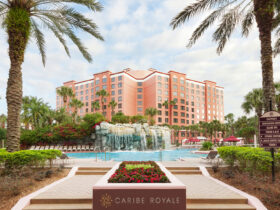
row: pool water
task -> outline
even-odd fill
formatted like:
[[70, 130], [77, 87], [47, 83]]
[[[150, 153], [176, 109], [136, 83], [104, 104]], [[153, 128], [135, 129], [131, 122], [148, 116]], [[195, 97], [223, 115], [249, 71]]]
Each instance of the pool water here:
[[[204, 154], [195, 154], [190, 151], [198, 150], [196, 149], [177, 149], [175, 150], [151, 151], [124, 151], [110, 152], [106, 152], [106, 160], [125, 161], [146, 161], [150, 160], [157, 161], [163, 160], [164, 161], [174, 161], [180, 158], [195, 158], [206, 157], [206, 155]], [[72, 158], [89, 158], [96, 159], [96, 153], [90, 152], [86, 152], [81, 153], [68, 153], [67, 155]], [[104, 152], [102, 153], [97, 153], [97, 158], [100, 159], [105, 160], [105, 154]]]

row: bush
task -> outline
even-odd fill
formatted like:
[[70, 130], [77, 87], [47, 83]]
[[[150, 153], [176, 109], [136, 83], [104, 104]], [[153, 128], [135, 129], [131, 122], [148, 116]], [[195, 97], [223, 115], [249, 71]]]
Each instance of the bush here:
[[[228, 164], [232, 167], [235, 166], [239, 167], [240, 170], [244, 170], [250, 172], [250, 174], [252, 174], [258, 172], [265, 172], [270, 171], [272, 158], [270, 152], [264, 151], [264, 149], [260, 148], [239, 147], [233, 146], [230, 146], [226, 147], [222, 147], [218, 148], [218, 152], [221, 158]], [[277, 153], [276, 157], [276, 161], [277, 161], [279, 156]]]
[[212, 150], [213, 144], [213, 143], [209, 141], [205, 141], [205, 143], [204, 141], [200, 150]]
[[123, 114], [124, 113], [119, 112], [113, 116], [111, 121], [112, 121], [113, 124], [118, 123], [129, 123], [130, 121], [130, 117]]
[[7, 130], [3, 128], [0, 128], [0, 140], [6, 139], [6, 134]]
[[19, 151], [10, 153], [4, 150], [0, 150], [0, 162], [4, 164], [6, 169], [17, 168], [25, 167], [25, 166], [29, 167], [34, 166], [44, 166], [47, 160], [52, 160], [62, 155], [61, 151], [57, 150], [44, 150], [40, 151], [24, 150]]

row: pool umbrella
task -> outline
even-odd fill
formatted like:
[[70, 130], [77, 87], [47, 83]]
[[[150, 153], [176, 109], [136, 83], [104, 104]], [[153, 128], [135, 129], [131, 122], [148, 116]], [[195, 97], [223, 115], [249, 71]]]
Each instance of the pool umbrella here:
[[234, 136], [231, 136], [222, 140], [225, 142], [236, 142], [241, 141]]
[[192, 142], [200, 142], [200, 140], [196, 138], [189, 138], [189, 140], [187, 141]]

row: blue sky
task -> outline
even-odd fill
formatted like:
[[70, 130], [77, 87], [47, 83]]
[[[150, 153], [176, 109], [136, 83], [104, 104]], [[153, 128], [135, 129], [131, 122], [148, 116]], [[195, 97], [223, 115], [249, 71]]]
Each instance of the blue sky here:
[[[213, 29], [208, 30], [193, 48], [189, 49], [185, 47], [192, 32], [200, 22], [204, 15], [191, 21], [174, 31], [169, 26], [170, 20], [191, 1], [175, 0], [102, 0], [104, 11], [100, 13], [91, 14], [84, 10], [86, 14], [94, 19], [106, 41], [104, 42], [98, 41], [84, 34], [79, 34], [93, 56], [93, 63], [89, 64], [82, 57], [75, 46], [68, 42], [71, 50], [71, 58], [67, 57], [60, 44], [50, 33], [46, 32], [47, 52], [47, 63], [45, 68], [41, 63], [40, 56], [32, 39], [28, 45], [23, 66], [23, 89], [24, 95], [30, 95], [42, 98], [55, 109], [55, 88], [61, 85], [64, 81], [73, 80], [79, 81], [91, 78], [94, 73], [106, 70], [114, 72], [127, 68], [142, 70], [153, 68], [166, 72], [173, 70], [186, 73], [189, 78], [201, 81], [206, 80], [212, 80], [225, 88], [225, 114], [232, 112], [238, 116], [243, 114], [240, 106], [243, 100], [244, 95], [253, 88], [261, 87], [261, 72], [258, 33], [255, 25], [253, 31], [247, 39], [242, 38], [238, 32], [234, 33], [221, 56], [216, 55], [216, 44], [212, 42], [212, 36]], [[0, 66], [0, 113], [6, 113], [5, 91], [8, 74], [9, 64], [5, 32], [1, 30], [0, 35], [0, 55], [1, 59]], [[279, 57], [274, 62], [274, 75], [275, 81], [279, 81]]]

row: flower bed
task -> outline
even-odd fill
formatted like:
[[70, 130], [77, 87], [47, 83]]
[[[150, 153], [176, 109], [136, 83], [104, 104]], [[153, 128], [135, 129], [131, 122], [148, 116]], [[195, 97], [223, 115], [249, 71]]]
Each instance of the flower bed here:
[[165, 174], [155, 162], [151, 161], [123, 161], [113, 175], [109, 178], [108, 183], [171, 183]]

